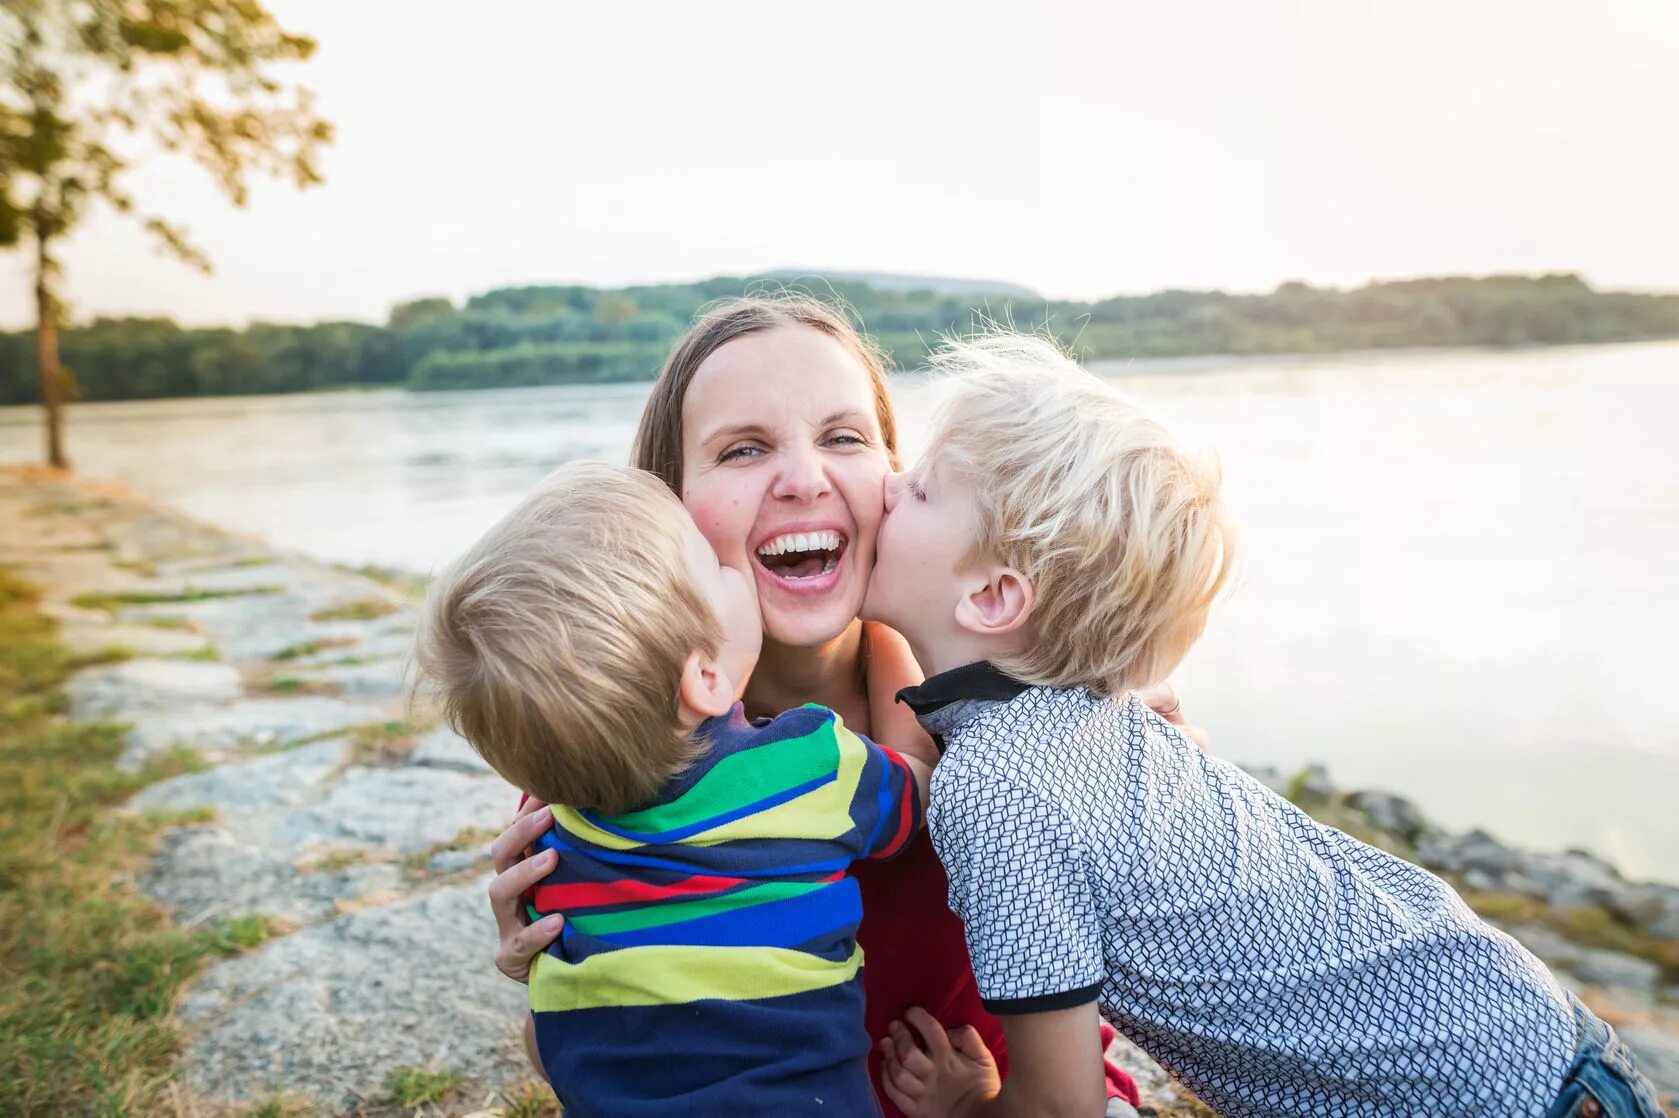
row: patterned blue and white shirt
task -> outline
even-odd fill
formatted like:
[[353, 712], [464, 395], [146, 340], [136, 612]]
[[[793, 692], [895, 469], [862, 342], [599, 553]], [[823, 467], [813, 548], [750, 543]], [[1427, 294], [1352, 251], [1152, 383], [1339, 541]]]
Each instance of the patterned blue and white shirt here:
[[938, 675], [901, 695], [947, 748], [933, 774], [928, 819], [987, 1009], [1003, 1015], [1097, 1002], [1103, 1015], [1223, 1116], [1542, 1118], [1556, 1098], [1578, 1038], [1572, 1006], [1544, 965], [1503, 933], [1482, 922], [1438, 877], [1317, 822], [1228, 762], [1207, 756], [1134, 697], [1102, 701], [1087, 691], [1029, 687], [982, 663]]

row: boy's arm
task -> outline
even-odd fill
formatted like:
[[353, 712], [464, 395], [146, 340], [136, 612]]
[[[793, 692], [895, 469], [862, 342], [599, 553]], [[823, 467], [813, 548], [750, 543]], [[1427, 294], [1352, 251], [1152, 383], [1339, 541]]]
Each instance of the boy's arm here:
[[907, 1118], [946, 1118], [955, 1114], [981, 1118], [1099, 1118], [1106, 1110], [1107, 1094], [1095, 1001], [1068, 1008], [1000, 1017], [1010, 1057], [1011, 1075], [999, 1092], [995, 1066], [971, 1029], [949, 1034], [923, 1012], [912, 1009], [906, 1018], [922, 1039], [918, 1046], [901, 1023], [893, 1023], [889, 1040], [882, 1044], [882, 1084], [889, 1098]]

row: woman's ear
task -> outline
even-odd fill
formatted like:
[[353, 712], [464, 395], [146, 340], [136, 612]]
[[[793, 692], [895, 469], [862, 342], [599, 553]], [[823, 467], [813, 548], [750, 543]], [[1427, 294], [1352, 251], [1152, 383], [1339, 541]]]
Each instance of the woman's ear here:
[[1034, 591], [1030, 580], [1013, 568], [998, 566], [990, 570], [984, 583], [973, 587], [956, 603], [955, 620], [960, 627], [975, 636], [1000, 637], [1015, 633], [1025, 625], [1031, 614], [1034, 603]]
[[684, 662], [678, 685], [678, 713], [684, 726], [697, 727], [704, 719], [725, 714], [730, 710], [735, 700], [735, 687], [717, 660], [703, 649], [694, 649]]

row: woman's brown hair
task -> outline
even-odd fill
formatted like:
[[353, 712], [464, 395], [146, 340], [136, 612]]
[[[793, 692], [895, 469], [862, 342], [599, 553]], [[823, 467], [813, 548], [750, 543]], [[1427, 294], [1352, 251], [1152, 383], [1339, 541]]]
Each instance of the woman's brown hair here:
[[742, 336], [794, 324], [816, 330], [839, 342], [856, 357], [869, 376], [882, 440], [893, 470], [899, 466], [895, 420], [884, 376], [885, 359], [878, 347], [855, 327], [843, 309], [804, 294], [779, 293], [752, 295], [725, 301], [704, 311], [667, 357], [643, 412], [632, 450], [632, 465], [654, 473], [680, 497], [682, 493], [682, 414], [686, 393], [698, 368], [723, 345]]

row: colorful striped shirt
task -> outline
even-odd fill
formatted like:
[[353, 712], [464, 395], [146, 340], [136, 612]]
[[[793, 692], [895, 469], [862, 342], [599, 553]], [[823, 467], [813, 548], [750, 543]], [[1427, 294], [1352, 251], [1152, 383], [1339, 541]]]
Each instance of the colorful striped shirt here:
[[701, 756], [650, 805], [615, 817], [556, 805], [555, 826], [542, 842], [560, 852], [557, 868], [533, 889], [533, 916], [564, 913], [566, 930], [532, 966], [530, 996], [542, 1063], [570, 1118], [752, 1113], [862, 1115], [878, 1113], [866, 1068], [869, 1039], [864, 1031], [856, 928], [862, 914], [858, 884], [845, 872], [854, 859], [891, 857], [916, 833], [921, 813], [913, 777], [900, 757], [848, 730], [829, 709], [809, 704], [770, 720], [748, 721], [739, 707], [700, 726]]

